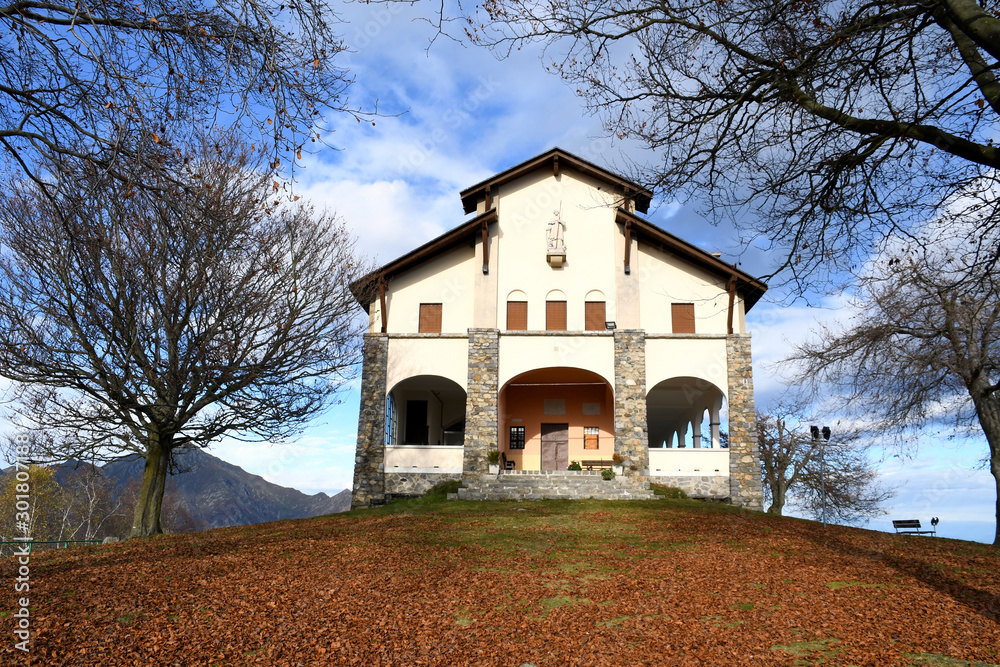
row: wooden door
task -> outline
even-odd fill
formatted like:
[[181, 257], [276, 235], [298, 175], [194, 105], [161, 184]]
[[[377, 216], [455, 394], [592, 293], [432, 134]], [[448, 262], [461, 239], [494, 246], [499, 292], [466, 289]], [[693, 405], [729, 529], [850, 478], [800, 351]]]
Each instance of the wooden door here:
[[543, 424], [541, 426], [541, 470], [545, 471], [566, 470], [569, 464], [568, 451], [568, 424]]

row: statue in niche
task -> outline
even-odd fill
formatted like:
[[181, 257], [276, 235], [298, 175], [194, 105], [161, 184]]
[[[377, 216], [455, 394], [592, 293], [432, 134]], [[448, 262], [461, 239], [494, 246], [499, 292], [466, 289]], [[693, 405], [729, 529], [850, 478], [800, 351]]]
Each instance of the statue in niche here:
[[548, 223], [546, 232], [547, 236], [547, 249], [548, 253], [566, 253], [564, 237], [565, 235], [566, 225], [561, 219], [561, 206], [559, 210], [553, 211], [555, 218]]

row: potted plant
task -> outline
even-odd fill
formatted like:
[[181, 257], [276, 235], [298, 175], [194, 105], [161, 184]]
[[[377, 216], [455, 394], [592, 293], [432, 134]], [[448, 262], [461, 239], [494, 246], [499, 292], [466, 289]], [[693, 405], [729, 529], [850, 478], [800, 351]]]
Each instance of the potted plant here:
[[567, 469], [567, 470], [572, 471], [582, 471], [582, 467], [580, 463], [576, 461], [572, 461], [569, 465]]
[[494, 449], [488, 451], [487, 454], [489, 474], [499, 474], [499, 463], [501, 454], [499, 450]]
[[613, 464], [612, 469], [615, 474], [622, 474], [625, 460], [625, 457], [617, 452], [615, 452], [612, 457]]
[[616, 474], [614, 470], [608, 469], [603, 469], [601, 475], [603, 479], [609, 481], [615, 478]]

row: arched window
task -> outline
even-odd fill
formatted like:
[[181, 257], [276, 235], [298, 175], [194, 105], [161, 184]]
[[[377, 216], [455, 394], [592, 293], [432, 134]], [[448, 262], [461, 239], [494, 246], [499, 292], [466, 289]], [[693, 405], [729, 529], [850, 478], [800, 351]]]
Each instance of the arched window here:
[[585, 325], [584, 329], [588, 331], [601, 331], [606, 329], [606, 303], [604, 295], [600, 290], [592, 290], [586, 295], [585, 304], [584, 321]]
[[567, 303], [565, 294], [559, 290], [552, 290], [546, 297], [546, 331], [567, 331]]
[[514, 290], [507, 296], [507, 310], [506, 329], [512, 331], [527, 330], [527, 298], [524, 292], [518, 290]]

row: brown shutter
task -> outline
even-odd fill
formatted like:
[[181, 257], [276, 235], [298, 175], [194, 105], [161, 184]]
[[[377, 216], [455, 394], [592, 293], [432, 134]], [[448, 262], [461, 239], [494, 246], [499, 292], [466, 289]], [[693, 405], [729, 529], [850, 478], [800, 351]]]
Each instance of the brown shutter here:
[[585, 330], [590, 331], [598, 331], [605, 330], [606, 314], [605, 302], [585, 302]]
[[546, 301], [546, 330], [551, 331], [565, 331], [567, 328], [567, 301]]
[[442, 304], [438, 303], [436, 304], [420, 304], [419, 321], [419, 333], [441, 333], [442, 327]]
[[507, 322], [506, 326], [507, 330], [527, 330], [527, 302], [521, 301], [509, 301], [507, 304]]
[[691, 334], [695, 333], [694, 304], [671, 304], [672, 331], [676, 334]]

